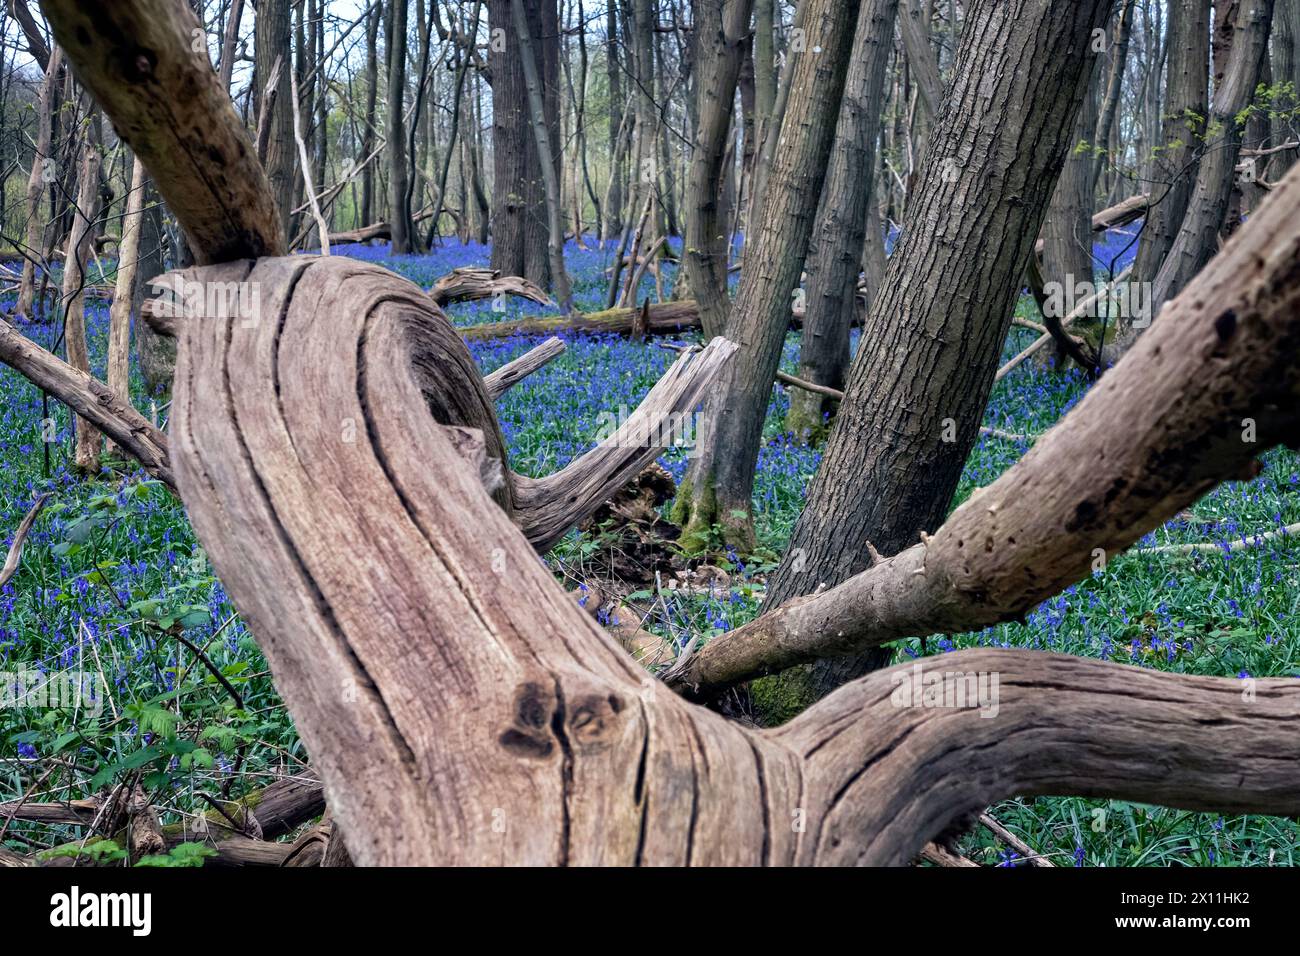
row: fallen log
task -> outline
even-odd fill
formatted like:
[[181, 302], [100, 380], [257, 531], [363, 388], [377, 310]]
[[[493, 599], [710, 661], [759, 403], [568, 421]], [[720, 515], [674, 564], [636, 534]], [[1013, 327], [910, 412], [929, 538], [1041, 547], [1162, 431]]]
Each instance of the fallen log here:
[[[489, 340], [506, 338], [516, 335], [550, 335], [560, 332], [585, 332], [630, 335], [636, 326], [641, 308], [614, 308], [591, 313], [531, 318], [481, 324], [458, 329], [459, 334], [466, 340]], [[662, 335], [700, 329], [700, 320], [697, 305], [693, 300], [684, 300], [649, 305], [646, 317], [645, 334]]]
[[459, 267], [437, 280], [429, 290], [430, 297], [441, 307], [454, 302], [472, 301], [495, 297], [500, 294], [521, 297], [545, 306], [555, 306], [554, 302], [547, 293], [533, 282], [518, 276], [501, 276], [499, 271], [481, 267]]
[[328, 238], [331, 245], [341, 243], [362, 243], [378, 239], [386, 240], [391, 239], [391, 224], [387, 222], [380, 222], [348, 231], [328, 233]]
[[[1129, 224], [1144, 216], [1151, 200], [1148, 194], [1138, 194], [1100, 211], [1092, 217], [1092, 229], [1094, 233], [1100, 233]], [[1035, 255], [1041, 255], [1045, 246], [1044, 240], [1040, 238], [1035, 245]]]

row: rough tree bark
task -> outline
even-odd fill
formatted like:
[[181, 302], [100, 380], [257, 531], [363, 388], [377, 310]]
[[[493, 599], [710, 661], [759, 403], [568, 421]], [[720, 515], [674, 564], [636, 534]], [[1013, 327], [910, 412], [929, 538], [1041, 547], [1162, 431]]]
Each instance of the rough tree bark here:
[[[1025, 267], [1066, 154], [1078, 106], [1086, 92], [1093, 65], [1092, 32], [1108, 22], [1111, 0], [1064, 4], [1058, 0], [978, 1], [968, 6], [959, 51], [901, 239], [889, 261], [885, 282], [868, 318], [832, 435], [782, 564], [769, 583], [768, 607], [840, 582], [870, 566], [871, 545], [887, 556], [902, 550], [942, 521], [978, 430]], [[806, 701], [883, 662], [878, 651], [860, 657], [819, 662], [814, 673], [787, 674], [789, 695]]]
[[[69, 237], [65, 260], [61, 301], [68, 364], [87, 375], [91, 374], [84, 310], [85, 299], [84, 288], [88, 284], [87, 265], [90, 259], [92, 224], [97, 217], [99, 202], [99, 173], [101, 162], [98, 142], [91, 136], [82, 148], [72, 229]], [[77, 469], [86, 472], [99, 471], [100, 435], [89, 420], [76, 415], [74, 461]]]
[[1180, 230], [1154, 280], [1152, 307], [1156, 310], [1185, 287], [1217, 251], [1219, 233], [1233, 188], [1244, 125], [1239, 117], [1252, 100], [1267, 47], [1273, 9], [1273, 0], [1242, 0], [1221, 81], [1216, 85], [1208, 119], [1207, 135], [1214, 147], [1204, 151]]
[[705, 337], [720, 335], [725, 327], [731, 304], [727, 289], [730, 238], [722, 211], [724, 161], [732, 155], [729, 149], [736, 87], [746, 48], [753, 0], [698, 0], [693, 4], [696, 73], [697, 123], [687, 187], [687, 218], [683, 252], [691, 293], [698, 304]]
[[1136, 281], [1153, 282], [1174, 243], [1184, 218], [1204, 146], [1208, 100], [1210, 13], [1211, 0], [1173, 0], [1169, 3], [1165, 105], [1161, 118], [1160, 141], [1152, 156], [1152, 200], [1141, 235], [1134, 270]]
[[[514, 27], [510, 0], [488, 0], [490, 42], [489, 46], [493, 115], [492, 124], [494, 168], [492, 199], [492, 230], [491, 267], [505, 275], [520, 275], [546, 290], [551, 288], [550, 264], [547, 252], [546, 200], [542, 171], [529, 120], [528, 95], [517, 31]], [[538, 4], [530, 4], [529, 27], [531, 35], [540, 36], [544, 30]], [[543, 73], [543, 86], [554, 84], [556, 78]], [[555, 33], [555, 22], [548, 26]]]
[[[873, 193], [876, 150], [883, 101], [885, 72], [893, 37], [898, 0], [863, 0], [836, 130], [836, 136], [806, 269], [806, 314], [800, 349], [799, 378], [843, 391], [850, 358], [850, 329], [857, 310], [857, 281], [863, 259], [869, 209], [875, 200]], [[820, 437], [831, 402], [822, 394], [808, 390], [793, 391], [786, 423], [788, 430], [806, 442]]]
[[708, 547], [717, 527], [726, 541], [742, 550], [753, 549], [752, 487], [763, 422], [789, 318], [792, 296], [801, 274], [834, 135], [859, 5], [858, 0], [807, 0], [800, 11], [806, 35], [805, 52], [791, 52], [788, 108], [800, 121], [782, 129], [783, 146], [775, 156], [766, 198], [759, 210], [758, 227], [749, 238], [739, 290], [727, 324], [727, 336], [741, 345], [741, 352], [700, 413], [707, 423], [674, 503], [673, 516], [683, 529], [681, 543], [697, 550]]

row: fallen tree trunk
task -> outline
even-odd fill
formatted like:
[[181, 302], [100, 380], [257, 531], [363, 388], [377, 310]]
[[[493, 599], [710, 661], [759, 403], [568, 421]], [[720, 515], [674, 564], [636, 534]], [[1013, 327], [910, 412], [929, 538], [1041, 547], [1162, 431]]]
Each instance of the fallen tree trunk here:
[[[507, 338], [516, 335], [549, 335], [566, 331], [631, 335], [638, 322], [641, 308], [614, 308], [601, 311], [570, 316], [559, 316], [528, 318], [476, 325], [458, 329], [459, 334], [468, 341]], [[643, 331], [647, 334], [673, 334], [700, 328], [700, 319], [696, 303], [690, 299], [649, 305]]]
[[461, 267], [455, 269], [435, 282], [429, 291], [430, 296], [440, 307], [455, 302], [480, 300], [501, 295], [510, 295], [524, 298], [544, 306], [554, 306], [554, 302], [545, 291], [527, 279], [516, 276], [502, 276], [495, 270], [478, 267]]
[[[962, 632], [1013, 619], [1092, 571], [1096, 560], [1121, 551], [1222, 481], [1249, 478], [1258, 471], [1257, 456], [1277, 443], [1295, 444], [1300, 434], [1300, 263], [1300, 169], [1291, 173], [1182, 295], [1170, 303], [1139, 342], [1059, 424], [1037, 440], [1031, 451], [992, 485], [973, 494], [932, 536], [823, 593], [793, 601], [712, 641], [695, 654], [679, 680], [695, 694], [708, 695], [754, 677], [827, 656], [840, 655], [906, 637]], [[1257, 442], [1244, 439], [1249, 425]]]
[[[1092, 232], [1100, 233], [1129, 224], [1145, 216], [1150, 200], [1149, 194], [1138, 194], [1097, 213], [1092, 217]], [[1042, 255], [1046, 241], [1038, 239], [1035, 246], [1035, 255]]]

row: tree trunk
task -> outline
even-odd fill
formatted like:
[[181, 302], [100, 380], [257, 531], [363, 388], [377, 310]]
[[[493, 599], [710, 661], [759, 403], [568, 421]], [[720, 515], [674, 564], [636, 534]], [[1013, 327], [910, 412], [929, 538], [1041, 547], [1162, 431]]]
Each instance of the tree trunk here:
[[143, 164], [139, 159], [134, 159], [118, 251], [118, 268], [110, 314], [110, 326], [107, 362], [107, 383], [114, 396], [124, 404], [130, 404], [129, 381], [130, 331], [139, 253], [140, 229], [147, 181]]
[[[850, 358], [850, 329], [857, 310], [857, 281], [863, 259], [869, 209], [875, 202], [873, 191], [877, 141], [884, 96], [885, 70], [893, 37], [898, 0], [863, 0], [827, 177], [806, 270], [807, 304], [800, 350], [799, 378], [843, 391]], [[807, 443], [820, 437], [833, 402], [822, 394], [806, 390], [792, 391], [786, 429]]]
[[[100, 155], [98, 143], [92, 137], [83, 147], [79, 170], [77, 196], [72, 227], [66, 252], [62, 292], [65, 337], [68, 365], [88, 375], [93, 375], [90, 364], [84, 313], [84, 288], [89, 280], [86, 272], [91, 250], [91, 225], [97, 216]], [[75, 425], [75, 465], [78, 470], [94, 473], [99, 470], [100, 434], [88, 420], [77, 415]]]
[[622, 210], [623, 206], [622, 184], [626, 177], [623, 129], [624, 95], [622, 91], [622, 70], [618, 56], [617, 0], [607, 0], [606, 41], [606, 66], [609, 99], [608, 120], [608, 150], [610, 158], [609, 180], [604, 203], [605, 218], [602, 235], [602, 241], [617, 235], [623, 230]]
[[1184, 218], [1202, 153], [1205, 149], [1205, 118], [1208, 111], [1208, 85], [1210, 34], [1210, 0], [1172, 0], [1169, 6], [1165, 105], [1162, 116], [1159, 148], [1152, 151], [1152, 199], [1141, 235], [1134, 270], [1135, 281], [1152, 283], [1174, 243]]
[[[364, 159], [374, 150], [375, 142], [376, 107], [379, 81], [378, 58], [378, 37], [382, 11], [378, 4], [368, 16], [366, 41], [367, 47], [366, 72], [366, 98], [359, 158]], [[362, 171], [361, 195], [358, 228], [375, 221], [373, 199], [375, 192], [375, 165], [369, 162]]]
[[[957, 60], [901, 239], [889, 261], [884, 285], [864, 328], [835, 427], [782, 564], [769, 583], [767, 608], [840, 582], [870, 566], [872, 546], [888, 556], [914, 543], [919, 532], [934, 530], [943, 519], [978, 431], [1026, 264], [1069, 147], [1077, 113], [1093, 69], [1092, 31], [1107, 23], [1112, 0], [1065, 4], [1048, 0], [980, 0], [968, 6]], [[821, 696], [849, 676], [880, 666], [884, 659], [878, 651], [819, 663], [814, 673], [788, 675], [793, 697]]]
[[[290, 0], [261, 0], [256, 7], [254, 90], [256, 113], [260, 118], [264, 101], [268, 101], [266, 148], [262, 161], [279, 216], [282, 233], [290, 235], [293, 219], [292, 210], [295, 206], [296, 156], [292, 127], [290, 83], [291, 57], [291, 41]], [[280, 64], [276, 84], [273, 89], [264, 89], [272, 76], [277, 60]], [[157, 178], [156, 166], [148, 163], [146, 157], [146, 164]]]
[[1252, 100], [1266, 50], [1273, 9], [1273, 0], [1242, 0], [1231, 38], [1231, 53], [1221, 68], [1216, 63], [1215, 72], [1222, 77], [1216, 85], [1208, 122], [1214, 146], [1204, 152], [1180, 230], [1154, 280], [1151, 305], [1155, 310], [1183, 289], [1218, 249], [1218, 237], [1233, 188], [1244, 125], [1241, 115]]
[[[488, 0], [490, 42], [489, 53], [492, 89], [494, 174], [493, 178], [491, 267], [503, 274], [523, 276], [546, 290], [551, 288], [551, 272], [548, 254], [547, 206], [543, 175], [529, 118], [529, 101], [517, 31], [513, 24], [511, 0]], [[528, 13], [530, 34], [538, 37], [544, 32], [538, 4], [531, 4]], [[557, 25], [553, 23], [549, 27], [554, 34]], [[550, 80], [543, 74], [543, 85]]]
[[800, 23], [807, 33], [805, 51], [791, 54], [788, 109], [800, 120], [784, 131], [782, 149], [775, 154], [767, 198], [761, 207], [757, 230], [749, 236], [740, 285], [727, 327], [728, 337], [742, 344], [742, 350], [701, 413], [708, 426], [697, 444], [688, 473], [678, 489], [672, 515], [683, 528], [681, 544], [697, 551], [711, 546], [717, 529], [725, 542], [743, 551], [753, 549], [752, 487], [762, 428], [791, 310], [791, 299], [800, 279], [834, 137], [858, 12], [858, 0], [805, 0]]
[[48, 252], [46, 241], [47, 226], [43, 218], [41, 202], [54, 180], [54, 161], [51, 145], [55, 103], [59, 94], [62, 68], [62, 53], [57, 47], [50, 55], [37, 101], [35, 138], [31, 172], [29, 178], [26, 197], [25, 252], [19, 284], [19, 292], [14, 311], [17, 317], [32, 318], [35, 289], [35, 271], [38, 260], [43, 260]]
[[388, 188], [392, 239], [391, 250], [393, 254], [410, 254], [413, 250], [409, 187], [411, 171], [406, 139], [404, 98], [406, 82], [407, 22], [407, 3], [398, 2], [390, 5], [386, 35], [387, 51], [387, 89], [386, 122], [387, 152], [390, 163]]
[[736, 87], [745, 52], [752, 0], [728, 0], [720, 5], [712, 0], [698, 0], [694, 5], [697, 83], [697, 126], [688, 181], [688, 214], [683, 253], [689, 286], [698, 305], [706, 338], [722, 334], [731, 304], [727, 289], [730, 241], [721, 205], [723, 164], [729, 154]]

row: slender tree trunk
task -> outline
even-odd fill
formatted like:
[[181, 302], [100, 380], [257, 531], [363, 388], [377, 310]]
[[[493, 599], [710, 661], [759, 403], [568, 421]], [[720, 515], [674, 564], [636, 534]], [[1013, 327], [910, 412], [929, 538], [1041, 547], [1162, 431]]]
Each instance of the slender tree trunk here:
[[548, 249], [551, 273], [557, 302], [566, 314], [574, 311], [571, 287], [564, 261], [564, 236], [563, 213], [557, 167], [542, 87], [541, 75], [525, 8], [524, 0], [511, 0], [513, 18], [527, 90], [533, 135], [545, 188], [548, 231]]
[[716, 528], [726, 542], [742, 550], [753, 549], [752, 488], [763, 423], [788, 324], [793, 295], [802, 271], [835, 133], [859, 8], [858, 0], [805, 0], [799, 25], [807, 31], [806, 50], [791, 54], [789, 88], [790, 113], [800, 119], [784, 131], [782, 148], [775, 154], [768, 196], [760, 211], [757, 230], [749, 238], [739, 290], [725, 334], [743, 346], [701, 411], [706, 426], [674, 504], [674, 517], [683, 528], [682, 545], [697, 550], [710, 546]]
[[609, 180], [604, 203], [605, 216], [602, 241], [617, 235], [623, 230], [622, 210], [623, 206], [622, 184], [626, 176], [624, 142], [624, 95], [622, 91], [622, 68], [619, 62], [617, 6], [616, 0], [606, 0], [606, 67], [609, 96], [608, 123], [608, 148], [610, 159]]
[[[91, 253], [92, 225], [97, 213], [100, 158], [98, 144], [92, 140], [83, 145], [73, 223], [66, 252], [62, 292], [62, 303], [64, 314], [64, 331], [68, 365], [92, 376], [87, 342], [84, 309], [84, 288], [88, 281], [86, 269]], [[76, 415], [74, 460], [78, 470], [92, 473], [99, 471], [100, 434], [88, 420]]]
[[1234, 29], [1216, 31], [1215, 45], [1230, 42], [1231, 53], [1215, 66], [1216, 84], [1208, 122], [1211, 144], [1202, 157], [1181, 228], [1155, 278], [1151, 304], [1155, 310], [1179, 292], [1215, 253], [1234, 183], [1244, 124], [1239, 118], [1252, 99], [1266, 50], [1273, 9], [1273, 0], [1242, 0]]
[[1152, 150], [1151, 203], [1141, 235], [1133, 274], [1135, 281], [1152, 282], [1167, 257], [1181, 226], [1205, 146], [1210, 42], [1210, 0], [1173, 0], [1169, 5], [1165, 107], [1162, 116], [1159, 148]]
[[[884, 284], [866, 322], [837, 421], [781, 566], [770, 581], [766, 609], [839, 582], [871, 566], [873, 550], [890, 556], [941, 524], [978, 431], [1025, 268], [1071, 143], [1074, 121], [1093, 72], [1092, 32], [1108, 22], [1113, 0], [1064, 3], [1048, 0], [977, 0], [967, 5], [960, 48], [903, 233], [889, 261]], [[801, 671], [755, 691], [803, 702], [884, 663], [879, 649], [819, 663], [811, 674]]]
[[[257, 116], [262, 117], [262, 103], [269, 98], [263, 163], [280, 216], [284, 233], [289, 236], [292, 226], [297, 166], [296, 151], [292, 127], [290, 84], [290, 72], [293, 68], [291, 39], [290, 0], [261, 0], [257, 7], [255, 30], [255, 56], [254, 91]], [[273, 90], [264, 89], [279, 61], [278, 81]]]
[[1110, 49], [1110, 69], [1104, 90], [1104, 96], [1093, 142], [1100, 150], [1094, 158], [1091, 176], [1091, 189], [1095, 190], [1097, 182], [1111, 152], [1109, 146], [1115, 122], [1128, 57], [1136, 0], [1126, 0], [1116, 30], [1115, 38]]
[[728, 0], [720, 5], [714, 0], [695, 0], [694, 11], [697, 75], [697, 127], [689, 174], [684, 262], [691, 291], [699, 307], [702, 326], [707, 339], [722, 334], [731, 304], [727, 291], [729, 239], [722, 203], [723, 194], [722, 181], [724, 161], [729, 154], [736, 87], [745, 52], [752, 0]]
[[[375, 127], [377, 120], [376, 106], [379, 82], [378, 53], [378, 39], [380, 22], [382, 17], [381, 8], [377, 5], [368, 18], [366, 40], [366, 81], [365, 108], [359, 160], [364, 160], [375, 149]], [[361, 193], [359, 220], [355, 225], [359, 228], [375, 222], [374, 203], [376, 166], [373, 162], [366, 165], [362, 172]]]
[[[894, 31], [898, 0], [863, 0], [826, 182], [806, 268], [807, 303], [800, 349], [799, 378], [843, 391], [850, 358], [850, 329], [857, 310], [857, 281], [863, 258], [869, 208], [874, 207], [873, 182], [886, 69]], [[786, 421], [788, 430], [807, 442], [820, 436], [830, 400], [816, 392], [795, 389]]]
[[[543, 175], [530, 122], [529, 98], [517, 31], [513, 23], [511, 0], [488, 0], [493, 118], [493, 153], [494, 157], [491, 266], [504, 275], [519, 275], [548, 290], [552, 280], [548, 244], [547, 207]], [[534, 37], [545, 32], [538, 3], [528, 9], [529, 30]], [[543, 84], [547, 83], [543, 65]]]
[[107, 356], [107, 383], [114, 396], [124, 404], [130, 404], [129, 383], [130, 332], [140, 247], [140, 231], [147, 180], [143, 163], [137, 158], [133, 163], [122, 226], [118, 252], [118, 268], [110, 314], [110, 326]]
[[386, 35], [387, 51], [387, 93], [386, 116], [387, 156], [389, 160], [389, 201], [392, 236], [392, 254], [410, 254], [413, 250], [409, 184], [411, 174], [404, 113], [404, 97], [406, 85], [407, 21], [407, 2], [397, 2], [390, 5]]
[[55, 179], [54, 162], [51, 146], [55, 104], [57, 100], [62, 77], [62, 53], [56, 46], [48, 60], [48, 64], [38, 96], [36, 114], [35, 145], [26, 196], [25, 252], [19, 284], [19, 292], [14, 312], [17, 317], [31, 318], [34, 303], [35, 285], [35, 260], [45, 258], [47, 227], [41, 207], [42, 199]]

